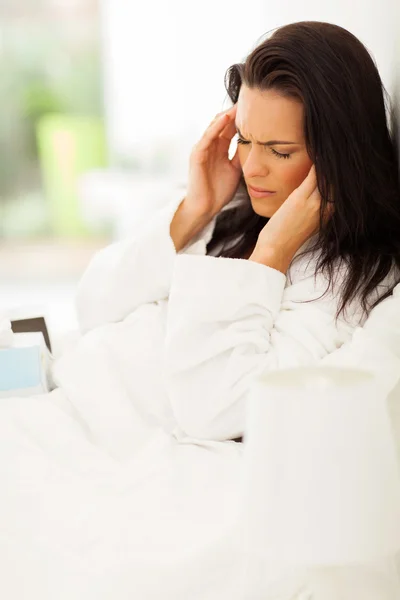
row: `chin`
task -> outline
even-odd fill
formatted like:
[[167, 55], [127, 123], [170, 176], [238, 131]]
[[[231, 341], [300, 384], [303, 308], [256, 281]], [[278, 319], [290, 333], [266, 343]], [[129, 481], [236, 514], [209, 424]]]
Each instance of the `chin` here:
[[272, 207], [268, 205], [268, 200], [262, 199], [256, 199], [250, 198], [251, 202], [254, 212], [260, 216], [268, 218], [272, 217], [273, 215], [278, 209], [276, 206]]

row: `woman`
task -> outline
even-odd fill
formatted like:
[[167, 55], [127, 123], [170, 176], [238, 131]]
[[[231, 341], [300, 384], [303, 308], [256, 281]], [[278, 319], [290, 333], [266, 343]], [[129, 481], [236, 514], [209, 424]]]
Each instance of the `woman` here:
[[[119, 322], [140, 309], [141, 318], [131, 332], [139, 347], [148, 327], [163, 331], [156, 343], [148, 346], [147, 356], [140, 349], [131, 361], [138, 387], [149, 388], [143, 403], [143, 411], [157, 395], [170, 419], [185, 435], [216, 440], [234, 439], [243, 434], [246, 395], [250, 384], [262, 370], [315, 363], [347, 341], [356, 327], [362, 325], [371, 308], [389, 295], [399, 280], [400, 252], [400, 191], [395, 151], [387, 126], [382, 84], [376, 66], [364, 46], [350, 32], [329, 23], [303, 22], [282, 27], [252, 51], [244, 64], [233, 65], [227, 72], [226, 85], [233, 107], [217, 115], [191, 153], [187, 195], [177, 198], [140, 236], [111, 246], [95, 257], [80, 285], [77, 302], [82, 330], [87, 331], [105, 323]], [[155, 377], [164, 370], [165, 376], [157, 391], [147, 384], [150, 373], [142, 365], [151, 359]], [[228, 155], [231, 140], [238, 131], [238, 148], [231, 161]]]
[[[378, 371], [376, 347], [381, 347], [386, 362], [385, 383], [388, 392], [398, 380], [400, 354], [398, 334], [385, 343], [389, 318], [390, 335], [397, 331], [398, 298], [390, 294], [398, 280], [400, 233], [399, 185], [394, 148], [387, 126], [381, 81], [373, 61], [361, 43], [345, 29], [327, 23], [303, 22], [282, 27], [252, 52], [243, 65], [235, 65], [228, 70], [227, 87], [233, 107], [216, 117], [191, 153], [187, 193], [175, 199], [135, 237], [112, 245], [95, 256], [78, 289], [77, 305], [83, 336], [55, 365], [54, 376], [59, 388], [50, 394], [26, 400], [13, 398], [1, 402], [0, 437], [0, 478], [3, 488], [0, 515], [0, 589], [7, 598], [157, 599], [221, 600], [226, 598], [277, 597], [293, 600], [300, 588], [312, 593], [312, 581], [285, 577], [272, 586], [276, 573], [263, 571], [259, 581], [244, 583], [240, 571], [243, 561], [236, 540], [242, 445], [230, 441], [243, 434], [247, 394], [254, 379], [264, 370], [329, 361], [341, 365], [360, 363]], [[236, 130], [240, 130], [240, 145], [231, 161], [227, 153]], [[370, 329], [359, 328], [375, 304]], [[272, 192], [258, 195], [251, 186]]]

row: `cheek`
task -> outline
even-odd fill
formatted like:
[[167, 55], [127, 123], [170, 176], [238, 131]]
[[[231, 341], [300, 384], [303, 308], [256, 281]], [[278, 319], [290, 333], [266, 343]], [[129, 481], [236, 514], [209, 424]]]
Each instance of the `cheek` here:
[[279, 168], [279, 177], [282, 183], [282, 186], [290, 193], [302, 183], [307, 176], [312, 165], [312, 161], [308, 158], [299, 161], [292, 159], [279, 159], [279, 162], [285, 163]]

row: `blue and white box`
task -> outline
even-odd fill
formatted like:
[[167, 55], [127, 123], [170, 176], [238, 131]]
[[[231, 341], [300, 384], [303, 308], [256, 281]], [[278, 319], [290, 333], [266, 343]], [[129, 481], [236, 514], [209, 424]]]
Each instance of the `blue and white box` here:
[[14, 333], [10, 345], [6, 347], [0, 348], [0, 397], [23, 396], [45, 393], [53, 389], [51, 374], [51, 369], [52, 357], [46, 345], [42, 332], [25, 332], [23, 333]]

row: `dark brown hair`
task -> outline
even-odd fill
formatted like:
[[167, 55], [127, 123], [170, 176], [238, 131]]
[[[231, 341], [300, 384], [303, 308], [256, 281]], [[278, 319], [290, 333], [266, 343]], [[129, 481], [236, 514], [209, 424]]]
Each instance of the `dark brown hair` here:
[[[254, 49], [243, 63], [232, 65], [226, 72], [225, 85], [230, 101], [236, 104], [242, 84], [261, 91], [272, 89], [287, 97], [299, 99], [304, 105], [304, 134], [307, 151], [316, 168], [318, 186], [322, 197], [320, 228], [314, 248], [319, 250], [316, 272], [326, 272], [331, 287], [338, 264], [345, 263], [347, 273], [341, 292], [341, 301], [336, 317], [340, 314], [349, 302], [358, 296], [367, 315], [371, 309], [391, 294], [398, 279], [372, 304], [368, 303], [369, 296], [390, 273], [400, 273], [400, 187], [396, 144], [387, 124], [386, 107], [393, 118], [390, 100], [381, 80], [376, 64], [366, 48], [352, 33], [337, 25], [314, 21], [303, 21], [281, 27]], [[237, 193], [243, 200], [230, 209], [222, 211], [217, 218], [213, 236], [207, 247], [208, 253], [219, 247], [218, 256], [244, 258], [256, 243], [259, 233], [269, 219], [253, 212], [242, 174]], [[334, 202], [335, 212], [327, 224], [323, 226], [323, 215], [329, 201]], [[238, 240], [237, 231], [244, 232]]]

